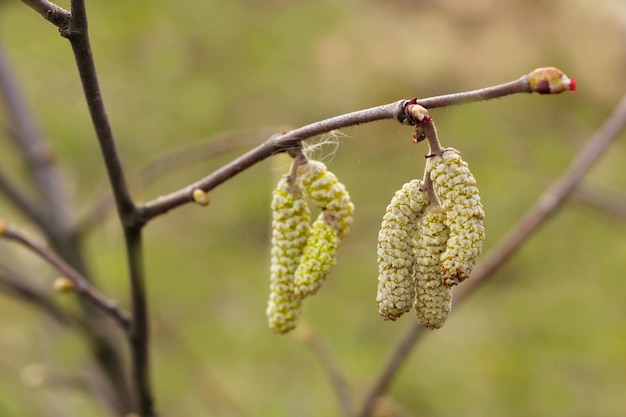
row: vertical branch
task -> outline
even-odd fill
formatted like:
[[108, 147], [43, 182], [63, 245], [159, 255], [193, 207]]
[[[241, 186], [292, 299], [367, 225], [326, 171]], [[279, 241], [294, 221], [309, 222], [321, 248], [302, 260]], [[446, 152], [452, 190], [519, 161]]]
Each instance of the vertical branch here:
[[155, 415], [150, 379], [149, 360], [150, 356], [149, 347], [150, 334], [147, 301], [143, 265], [143, 245], [141, 227], [125, 228], [126, 249], [129, 262], [129, 268], [131, 287], [133, 323], [130, 332], [130, 338], [132, 361], [132, 373], [133, 387], [135, 391], [136, 405], [141, 417], [151, 417]]
[[143, 224], [136, 214], [137, 210], [131, 198], [101, 93], [89, 38], [85, 0], [71, 0], [71, 23], [67, 29], [61, 28], [62, 35], [68, 38], [72, 47], [92, 121], [100, 146], [120, 218], [124, 231], [131, 288], [132, 312], [133, 320], [131, 324], [130, 344], [132, 367], [132, 381], [135, 394], [135, 405], [141, 417], [151, 417], [155, 415], [149, 375], [149, 332], [144, 270], [143, 248], [141, 231]]
[[134, 206], [129, 193], [127, 184], [102, 96], [88, 33], [87, 18], [84, 0], [73, 0], [71, 4], [72, 19], [68, 29], [61, 29], [61, 34], [69, 39], [72, 48], [78, 69], [88, 107], [99, 143], [120, 216], [123, 222], [134, 212]]

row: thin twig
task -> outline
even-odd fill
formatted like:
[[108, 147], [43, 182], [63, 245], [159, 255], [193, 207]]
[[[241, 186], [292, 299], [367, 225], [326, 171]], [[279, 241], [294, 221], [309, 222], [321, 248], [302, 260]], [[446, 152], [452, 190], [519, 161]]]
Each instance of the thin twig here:
[[12, 203], [21, 213], [25, 215], [36, 224], [41, 227], [42, 230], [47, 233], [51, 230], [45, 217], [32, 197], [28, 195], [14, 183], [4, 171], [0, 170], [0, 192], [6, 196], [8, 201]]
[[[477, 267], [470, 278], [454, 293], [454, 305], [458, 305], [461, 301], [474, 292], [476, 288], [488, 281], [494, 274], [527, 240], [530, 234], [536, 230], [564, 203], [593, 165], [603, 154], [626, 125], [626, 96], [624, 96], [616, 108], [603, 125], [589, 140], [586, 146], [582, 149], [566, 171], [542, 194], [533, 207], [529, 209], [525, 216], [513, 227], [487, 255]], [[424, 328], [415, 323], [404, 336], [396, 347], [367, 395], [357, 416], [362, 417], [369, 417], [378, 399], [388, 388], [393, 378], [401, 367], [420, 338], [426, 333]]]
[[620, 217], [626, 218], [626, 195], [622, 192], [616, 190], [600, 189], [597, 186], [579, 185], [572, 196], [573, 199], [580, 202]]
[[61, 236], [71, 230], [70, 211], [60, 178], [54, 166], [53, 152], [44, 140], [29, 110], [24, 97], [18, 86], [17, 78], [11, 69], [8, 60], [0, 44], [0, 97], [4, 103], [8, 118], [12, 126], [12, 137], [16, 146], [19, 150], [32, 179], [47, 209], [45, 212], [26, 206], [26, 201], [18, 195], [13, 193], [14, 202], [21, 205], [27, 215], [34, 221], [55, 241], [62, 241]]
[[60, 272], [65, 277], [71, 281], [74, 285], [74, 290], [80, 295], [113, 319], [125, 331], [129, 331], [129, 320], [126, 314], [119, 309], [117, 303], [106, 298], [95, 288], [78, 272], [61, 258], [51, 251], [38, 244], [12, 225], [6, 224], [0, 222], [0, 238], [8, 239], [18, 243], [37, 255]]
[[328, 347], [320, 337], [316, 334], [312, 328], [304, 323], [301, 323], [298, 330], [297, 335], [300, 340], [309, 347], [326, 373], [331, 386], [336, 396], [340, 408], [344, 416], [349, 417], [353, 415], [353, 394], [348, 380], [344, 373], [343, 373]]
[[60, 308], [49, 298], [28, 284], [26, 279], [14, 270], [0, 264], [0, 290], [12, 295], [40, 309], [59, 324], [64, 325], [69, 325], [71, 320], [65, 312]]
[[84, 1], [72, 0], [71, 5], [72, 17], [70, 26], [62, 34], [69, 39], [72, 48], [82, 84], [85, 97], [97, 138], [99, 143], [118, 210], [123, 224], [134, 212], [134, 205], [130, 196], [126, 180], [102, 96], [92, 52], [88, 32], [86, 11]]
[[[277, 153], [283, 152], [295, 146], [301, 141], [334, 130], [385, 119], [398, 119], [402, 117], [406, 100], [401, 100], [392, 103], [341, 115], [313, 123], [270, 138], [265, 142], [204, 178], [188, 186], [164, 196], [159, 197], [138, 207], [140, 219], [146, 222], [155, 217], [163, 214], [174, 208], [192, 201], [193, 190], [200, 189], [207, 192], [246, 169]], [[416, 100], [415, 103], [427, 108], [435, 108], [464, 103], [487, 100], [517, 93], [527, 93], [531, 92], [525, 76], [516, 81], [472, 91]]]
[[157, 157], [140, 170], [139, 175], [141, 187], [145, 187], [168, 173], [174, 172], [179, 168], [210, 160], [226, 153], [256, 145], [273, 134], [289, 130], [283, 126], [274, 128], [265, 128], [245, 131], [239, 130], [221, 132], [201, 142], [185, 146], [177, 149], [169, 150], [166, 154]]
[[70, 12], [47, 0], [20, 0], [24, 3], [40, 14], [42, 17], [61, 29], [68, 24], [71, 18]]
[[141, 417], [151, 417], [155, 415], [150, 376], [150, 352], [149, 348], [150, 332], [144, 270], [143, 247], [141, 227], [125, 228], [125, 238], [131, 287], [132, 307], [132, 314], [133, 320], [130, 335], [132, 374], [133, 387], [135, 391], [136, 407]]
[[201, 387], [201, 393], [191, 391], [206, 408], [209, 414], [222, 417], [241, 417], [252, 416], [242, 403], [245, 399], [238, 395], [232, 395], [223, 385], [218, 375], [213, 375], [206, 365], [207, 356], [199, 353], [181, 336], [179, 326], [168, 323], [163, 316], [156, 317], [155, 334], [159, 334], [159, 348], [169, 347], [170, 353], [177, 358], [179, 366], [189, 370], [193, 369], [195, 375], [199, 376], [202, 382], [197, 385]]
[[[135, 188], [140, 193], [156, 180], [168, 173], [174, 172], [179, 168], [206, 161], [232, 151], [255, 145], [274, 133], [286, 130], [287, 129], [278, 127], [255, 130], [222, 132], [199, 143], [168, 151], [166, 154], [157, 157], [139, 170], [139, 181]], [[77, 227], [80, 232], [84, 234], [103, 221], [113, 210], [115, 206], [113, 196], [102, 191], [97, 191], [98, 198], [93, 198], [94, 202], [85, 212]]]

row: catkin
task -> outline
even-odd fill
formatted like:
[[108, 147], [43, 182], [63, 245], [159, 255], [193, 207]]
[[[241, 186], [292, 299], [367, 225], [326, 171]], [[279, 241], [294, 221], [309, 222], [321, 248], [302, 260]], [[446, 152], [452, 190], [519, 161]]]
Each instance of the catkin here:
[[485, 215], [482, 206], [476, 182], [468, 167], [467, 163], [463, 161], [458, 151], [452, 148], [446, 148], [442, 155], [429, 158], [427, 168], [430, 174], [434, 189], [446, 214], [446, 225], [449, 229], [449, 236], [446, 249], [440, 259], [445, 285], [451, 286], [455, 285], [469, 277], [476, 262], [476, 258], [480, 255], [485, 234], [483, 223]]
[[441, 254], [445, 251], [449, 232], [445, 223], [446, 215], [442, 207], [438, 206], [428, 210], [420, 222], [417, 243], [414, 283], [416, 296], [414, 305], [418, 322], [428, 329], [437, 329], [442, 327], [451, 309], [451, 289], [444, 284], [442, 270], [440, 263]]
[[303, 298], [314, 294], [317, 292], [336, 263], [336, 252], [340, 240], [337, 231], [328, 225], [323, 213], [320, 213], [312, 227], [299, 264], [295, 272], [295, 292], [298, 297]]
[[312, 227], [301, 258], [300, 263], [295, 272], [295, 294], [302, 298], [315, 294], [323, 284], [336, 262], [336, 253], [339, 243], [346, 235], [353, 220], [354, 206], [344, 185], [339, 182], [337, 178], [322, 162], [309, 160], [297, 168], [298, 182], [321, 212]]
[[326, 222], [336, 230], [341, 240], [345, 237], [353, 220], [354, 206], [344, 185], [338, 181], [337, 177], [332, 172], [328, 170], [325, 164], [319, 161], [310, 160], [298, 167], [298, 181], [313, 201], [317, 207], [325, 213]]
[[418, 227], [418, 220], [428, 205], [427, 193], [420, 191], [421, 181], [413, 180], [396, 192], [386, 210], [379, 233], [377, 248], [379, 271], [377, 301], [379, 313], [385, 320], [395, 320], [411, 309], [415, 295], [412, 277], [414, 268], [416, 243], [413, 237]]
[[277, 333], [285, 333], [295, 328], [300, 311], [301, 299], [295, 295], [294, 274], [300, 259], [310, 231], [310, 213], [299, 186], [286, 175], [279, 182], [273, 193], [272, 208], [273, 215], [272, 224], [272, 239], [270, 281], [270, 295], [266, 311], [269, 327]]

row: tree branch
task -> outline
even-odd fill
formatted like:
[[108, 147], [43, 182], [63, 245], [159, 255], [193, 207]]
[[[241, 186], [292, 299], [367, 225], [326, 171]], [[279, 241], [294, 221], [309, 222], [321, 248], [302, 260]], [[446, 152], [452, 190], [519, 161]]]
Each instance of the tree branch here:
[[[487, 255], [477, 267], [470, 278], [454, 293], [454, 305], [457, 305], [471, 294], [481, 285], [488, 281], [501, 266], [516, 252], [532, 233], [536, 230], [555, 212], [574, 191], [576, 187], [594, 164], [604, 153], [626, 125], [626, 96], [624, 96], [616, 108], [603, 125], [589, 140], [586, 146], [582, 149], [566, 171], [542, 194], [533, 207], [528, 210], [526, 214], [500, 241]], [[357, 416], [362, 417], [369, 417], [378, 399], [388, 388], [393, 378], [415, 346], [417, 341], [426, 333], [424, 328], [415, 323], [398, 344], [368, 393]]]
[[20, 189], [18, 187], [13, 181], [9, 179], [8, 175], [4, 172], [0, 170], [0, 190], [7, 198], [11, 202], [19, 209], [21, 213], [25, 215], [40, 227], [44, 232], [48, 233], [50, 228], [43, 214], [34, 200]]
[[74, 55], [92, 121], [104, 160], [119, 216], [124, 232], [128, 260], [132, 307], [132, 319], [130, 326], [129, 339], [133, 370], [132, 375], [136, 406], [141, 417], [151, 417], [155, 415], [149, 377], [149, 336], [148, 315], [143, 263], [143, 253], [141, 231], [143, 223], [136, 221], [136, 207], [131, 198], [101, 93], [89, 38], [87, 14], [84, 0], [71, 0], [71, 23], [66, 30], [61, 30], [61, 34], [69, 39]]
[[[295, 146], [303, 140], [338, 129], [386, 119], [396, 119], [403, 122], [407, 121], [408, 117], [404, 112], [404, 107], [409, 103], [407, 99], [387, 104], [353, 112], [316, 122], [290, 131], [282, 134], [274, 135], [265, 142], [204, 178], [186, 187], [146, 203], [138, 207], [139, 221], [146, 222], [157, 216], [161, 215], [174, 208], [193, 201], [192, 193], [196, 188], [207, 192], [248, 168], [275, 154], [283, 152]], [[532, 93], [527, 77], [525, 76], [516, 81], [472, 91], [421, 99], [414, 99], [409, 102], [428, 108], [436, 108], [465, 103], [488, 100], [518, 93]]]
[[47, 0], [20, 0], [38, 13], [45, 19], [61, 29], [65, 27], [69, 24], [71, 17], [70, 13], [66, 10]]
[[349, 417], [353, 416], [352, 392], [349, 381], [339, 367], [328, 347], [320, 337], [305, 323], [301, 323], [297, 331], [297, 337], [311, 350], [326, 373], [330, 384], [336, 396], [340, 408], [344, 416]]
[[54, 253], [39, 245], [13, 226], [5, 223], [0, 220], [0, 238], [3, 238], [14, 241], [31, 251], [56, 269], [73, 283], [76, 292], [118, 323], [123, 330], [128, 332], [129, 328], [129, 320], [126, 315], [119, 308], [116, 302], [106, 299], [96, 288], [92, 287], [88, 280], [85, 278], [70, 265]]
[[[63, 235], [71, 232], [70, 210], [66, 202], [62, 184], [53, 164], [54, 159], [52, 151], [43, 139], [41, 134], [28, 109], [25, 98], [19, 89], [17, 79], [10, 67], [8, 60], [0, 44], [0, 96], [5, 105], [8, 118], [12, 126], [12, 137], [16, 146], [19, 150], [36, 187], [47, 208], [45, 212], [31, 209], [24, 212], [34, 221], [55, 241], [61, 241]], [[18, 205], [27, 210], [26, 201], [14, 192], [10, 197]]]
[[69, 325], [72, 321], [68, 315], [48, 298], [39, 291], [27, 284], [27, 280], [16, 272], [0, 264], [0, 290], [12, 295], [40, 309], [59, 324], [64, 325]]
[[[247, 131], [232, 131], [219, 133], [199, 143], [171, 150], [162, 156], [158, 156], [139, 170], [139, 183], [137, 187], [140, 192], [152, 183], [166, 174], [187, 166], [214, 158], [229, 152], [258, 144], [273, 133], [286, 130], [283, 128], [276, 127]], [[79, 223], [78, 229], [82, 235], [98, 224], [111, 213], [112, 209], [115, 205], [112, 195], [97, 190], [98, 197], [92, 199], [93, 205], [85, 210], [85, 213]]]
[[133, 319], [130, 334], [130, 339], [133, 387], [135, 391], [136, 406], [141, 417], [151, 417], [155, 415], [150, 378], [150, 352], [149, 348], [150, 332], [147, 301], [143, 265], [143, 247], [141, 227], [125, 228], [125, 238], [131, 286], [132, 308], [132, 315]]
[[616, 190], [611, 190], [605, 189], [601, 190], [594, 186], [585, 186], [583, 185], [578, 187], [572, 197], [577, 201], [604, 211], [613, 215], [626, 218], [626, 195]]
[[70, 41], [79, 73], [88, 107], [99, 144], [122, 223], [126, 223], [126, 219], [131, 218], [135, 208], [129, 193], [126, 180], [104, 103], [102, 97], [90, 43], [87, 24], [87, 19], [84, 1], [75, 1], [71, 2], [72, 17], [70, 27], [61, 33]]

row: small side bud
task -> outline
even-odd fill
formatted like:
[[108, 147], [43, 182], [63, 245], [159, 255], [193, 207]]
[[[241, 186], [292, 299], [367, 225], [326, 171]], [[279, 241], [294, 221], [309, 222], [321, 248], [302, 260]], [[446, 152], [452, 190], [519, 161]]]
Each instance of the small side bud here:
[[546, 67], [533, 70], [527, 77], [531, 92], [536, 92], [540, 94], [557, 94], [566, 91], [574, 92], [577, 88], [576, 81], [572, 78], [567, 77], [562, 71], [554, 67]]
[[75, 285], [73, 281], [66, 277], [59, 277], [54, 280], [53, 284], [53, 288], [57, 291], [62, 293], [66, 293], [73, 292], [75, 289]]
[[204, 191], [198, 188], [193, 190], [192, 196], [195, 203], [201, 206], [208, 206], [210, 203], [210, 199], [208, 194]]

